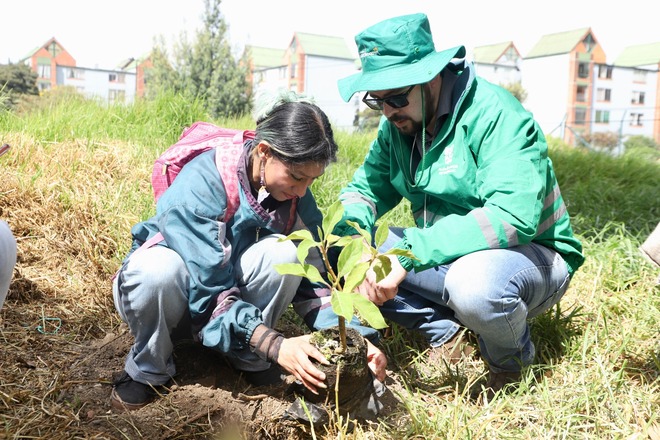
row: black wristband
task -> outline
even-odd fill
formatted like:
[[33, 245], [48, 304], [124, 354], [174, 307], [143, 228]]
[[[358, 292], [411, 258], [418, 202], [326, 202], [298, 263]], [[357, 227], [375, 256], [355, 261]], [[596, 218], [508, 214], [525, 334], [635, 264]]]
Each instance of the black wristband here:
[[[250, 343], [252, 351], [261, 359], [268, 362], [276, 362], [279, 356], [279, 352], [284, 336], [280, 333], [263, 325], [256, 328], [252, 336]], [[251, 342], [256, 338], [258, 338], [256, 343]]]

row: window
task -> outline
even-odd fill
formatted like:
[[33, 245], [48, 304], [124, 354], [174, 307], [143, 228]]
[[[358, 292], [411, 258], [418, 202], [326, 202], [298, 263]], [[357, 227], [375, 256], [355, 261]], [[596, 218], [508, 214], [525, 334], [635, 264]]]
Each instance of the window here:
[[612, 77], [612, 66], [603, 65], [599, 65], [598, 68], [598, 78], [605, 79], [611, 79]]
[[40, 78], [50, 78], [51, 76], [51, 68], [50, 64], [46, 65], [47, 64], [39, 64], [38, 67], [38, 74]]
[[505, 53], [503, 61], [511, 61], [515, 62], [518, 58], [518, 54], [515, 49], [511, 46], [510, 46]]
[[290, 69], [290, 78], [295, 78], [296, 76], [296, 64], [294, 63], [295, 64], [291, 64]]
[[584, 108], [576, 108], [575, 111], [575, 119], [574, 121], [575, 125], [584, 125], [586, 120], [586, 109]]
[[633, 91], [633, 95], [631, 100], [631, 104], [638, 104], [643, 105], [645, 101], [645, 92], [639, 91]]
[[590, 32], [585, 38], [583, 42], [588, 53], [592, 52], [593, 49], [595, 45], [595, 42]]
[[603, 88], [597, 88], [596, 95], [597, 102], [598, 101], [605, 102], [610, 102], [611, 100], [611, 89]]
[[123, 90], [116, 90], [110, 89], [108, 93], [108, 100], [110, 103], [119, 102], [124, 102], [125, 98], [125, 91]]
[[579, 85], [577, 87], [576, 101], [579, 102], [586, 102], [587, 98], [587, 86]]
[[61, 48], [53, 41], [48, 47], [48, 51], [52, 56], [54, 58], [58, 56], [61, 51]]
[[631, 119], [630, 122], [630, 126], [635, 126], [640, 127], [642, 126], [643, 114], [641, 113], [631, 113], [630, 115]]
[[580, 62], [578, 66], [578, 77], [581, 78], [588, 78], [589, 74], [589, 65], [588, 63], [584, 63]]
[[646, 77], [647, 71], [638, 69], [634, 69], [636, 70], [633, 70], [633, 82], [638, 83], [646, 83]]
[[279, 71], [279, 79], [285, 79], [286, 77], [286, 68], [284, 67], [282, 67], [278, 69]]
[[83, 79], [84, 77], [84, 71], [79, 69], [71, 68], [72, 69], [68, 69], [68, 78], [73, 79]]
[[109, 82], [112, 82], [125, 83], [125, 74], [123, 73], [110, 73], [109, 76]]
[[50, 90], [51, 88], [51, 84], [46, 82], [40, 82], [38, 85], [39, 90], [40, 92]]
[[598, 123], [609, 123], [609, 120], [610, 112], [606, 110], [596, 110], [595, 115], [595, 122]]

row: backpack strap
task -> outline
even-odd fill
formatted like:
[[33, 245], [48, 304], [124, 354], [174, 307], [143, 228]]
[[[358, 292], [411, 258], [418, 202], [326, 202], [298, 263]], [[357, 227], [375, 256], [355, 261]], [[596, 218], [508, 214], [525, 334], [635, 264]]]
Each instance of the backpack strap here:
[[239, 131], [233, 138], [231, 143], [228, 143], [221, 148], [216, 148], [215, 159], [217, 168], [226, 191], [226, 202], [227, 206], [222, 220], [226, 223], [231, 219], [237, 210], [240, 202], [239, 189], [240, 185], [238, 179], [238, 163], [243, 152], [243, 147], [245, 140], [254, 138], [254, 132], [250, 131]]
[[[242, 153], [245, 140], [254, 139], [254, 132], [246, 130], [237, 132], [232, 139], [232, 143], [227, 143], [216, 149], [215, 162], [226, 191], [226, 201], [227, 205], [223, 217], [223, 222], [226, 223], [232, 219], [240, 203], [238, 172], [238, 163]], [[165, 240], [163, 234], [159, 232], [146, 241], [137, 249], [132, 253], [135, 255]], [[117, 276], [118, 270], [113, 277], [113, 279]]]

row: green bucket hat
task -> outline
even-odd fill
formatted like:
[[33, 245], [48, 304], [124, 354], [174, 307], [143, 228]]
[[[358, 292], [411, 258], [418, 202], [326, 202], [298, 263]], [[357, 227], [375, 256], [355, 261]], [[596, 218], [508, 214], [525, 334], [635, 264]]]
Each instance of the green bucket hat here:
[[344, 101], [348, 102], [357, 91], [372, 91], [394, 89], [416, 84], [422, 84], [428, 82], [446, 66], [453, 58], [465, 56], [465, 46], [458, 46], [444, 51], [436, 52], [427, 16], [421, 13], [391, 18], [373, 25], [357, 35], [355, 39], [363, 71], [337, 81], [339, 92]]

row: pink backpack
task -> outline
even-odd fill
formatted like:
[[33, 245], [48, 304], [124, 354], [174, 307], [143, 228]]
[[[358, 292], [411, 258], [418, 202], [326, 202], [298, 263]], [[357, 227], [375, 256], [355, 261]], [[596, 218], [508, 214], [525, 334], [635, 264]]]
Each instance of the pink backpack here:
[[[239, 185], [237, 171], [238, 162], [243, 150], [244, 140], [254, 139], [254, 131], [244, 131], [219, 127], [207, 122], [197, 122], [184, 130], [177, 142], [171, 146], [157, 158], [154, 164], [151, 180], [156, 202], [172, 183], [183, 167], [187, 163], [200, 154], [211, 149], [216, 149], [216, 165], [225, 187], [227, 198], [227, 207], [222, 220], [226, 223], [231, 219], [239, 206]], [[163, 234], [159, 232], [135, 250], [134, 255], [164, 240]]]
[[197, 122], [185, 129], [176, 143], [171, 146], [156, 159], [153, 168], [151, 182], [156, 202], [165, 190], [170, 186], [185, 164], [201, 153], [216, 148], [216, 165], [225, 187], [227, 198], [227, 207], [223, 219], [226, 223], [237, 210], [239, 201], [239, 186], [237, 172], [238, 161], [242, 153], [245, 140], [254, 139], [254, 132], [219, 127], [207, 122]]

